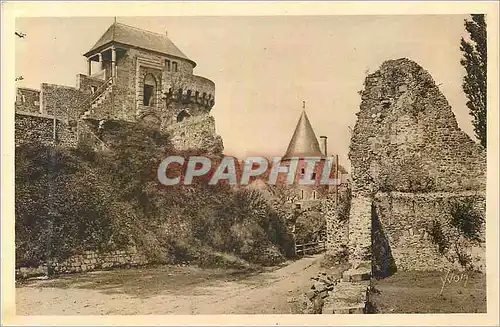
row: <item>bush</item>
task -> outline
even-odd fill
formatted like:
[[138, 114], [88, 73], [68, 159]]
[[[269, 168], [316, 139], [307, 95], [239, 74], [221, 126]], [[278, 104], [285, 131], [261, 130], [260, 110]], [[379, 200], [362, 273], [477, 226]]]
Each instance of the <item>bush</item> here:
[[260, 192], [255, 190], [242, 189], [236, 192], [233, 199], [226, 204], [221, 210], [225, 213], [220, 213], [219, 217], [227, 217], [228, 214], [233, 218], [233, 223], [230, 228], [230, 247], [235, 249], [235, 253], [239, 255], [250, 262], [265, 264], [274, 264], [277, 260], [277, 255], [265, 255], [275, 251], [279, 252], [279, 261], [281, 261], [293, 251], [294, 244], [292, 234], [284, 227], [285, 222], [271, 206]]
[[303, 244], [313, 242], [320, 240], [324, 240], [326, 237], [326, 219], [324, 214], [318, 210], [314, 211], [308, 211], [301, 215], [297, 220], [295, 232], [295, 239], [297, 244]]
[[451, 204], [450, 213], [451, 217], [450, 224], [462, 235], [469, 240], [478, 243], [482, 241], [481, 230], [484, 223], [484, 215], [478, 212], [474, 206], [474, 200], [471, 198], [465, 198], [467, 199], [456, 201]]
[[449, 214], [444, 222], [436, 220], [432, 221], [428, 229], [429, 234], [433, 243], [437, 245], [439, 253], [443, 255], [452, 262], [458, 261], [461, 266], [465, 268], [471, 268], [472, 257], [467, 251], [473, 245], [478, 245], [484, 241], [482, 232], [484, 225], [484, 217], [482, 213], [476, 209], [475, 200], [471, 197], [454, 201], [449, 204]]
[[450, 242], [447, 236], [444, 234], [442, 225], [439, 221], [435, 220], [431, 223], [430, 231], [429, 229], [429, 234], [434, 243], [438, 246], [438, 250], [441, 255], [442, 253], [442, 255], [446, 253], [450, 246]]

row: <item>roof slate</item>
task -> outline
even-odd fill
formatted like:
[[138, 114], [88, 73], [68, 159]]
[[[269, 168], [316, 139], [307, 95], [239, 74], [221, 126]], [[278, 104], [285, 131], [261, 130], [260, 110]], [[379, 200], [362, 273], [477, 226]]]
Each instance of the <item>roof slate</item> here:
[[307, 116], [305, 110], [303, 110], [295, 129], [294, 133], [292, 137], [285, 155], [283, 159], [288, 159], [292, 157], [297, 157], [301, 158], [306, 157], [324, 157], [313, 129]]
[[96, 53], [102, 47], [108, 44], [115, 42], [161, 53], [192, 61], [169, 39], [166, 35], [144, 30], [120, 23], [114, 22], [89, 51], [85, 54], [86, 58]]

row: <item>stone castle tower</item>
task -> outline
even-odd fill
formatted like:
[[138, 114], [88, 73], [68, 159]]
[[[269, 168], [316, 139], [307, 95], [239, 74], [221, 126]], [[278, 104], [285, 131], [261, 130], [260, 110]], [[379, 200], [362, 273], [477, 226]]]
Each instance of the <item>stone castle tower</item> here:
[[222, 140], [215, 132], [215, 122], [210, 112], [215, 103], [215, 85], [212, 80], [192, 74], [197, 63], [190, 59], [168, 38], [167, 34], [159, 34], [123, 24], [114, 22], [85, 55], [88, 65], [87, 74], [78, 74], [76, 87], [49, 84], [43, 83], [39, 91], [25, 88], [17, 88], [16, 114], [35, 116], [39, 119], [55, 117], [60, 125], [68, 125], [55, 128], [53, 139], [59, 129], [64, 130], [65, 137], [79, 130], [76, 126], [86, 121], [119, 120], [141, 123], [169, 132], [175, 146], [181, 149], [193, 148], [218, 151], [222, 151]]
[[[322, 142], [321, 147], [305, 110], [305, 103], [304, 108], [298, 121], [288, 146], [285, 154], [282, 159], [282, 165], [289, 166], [292, 158], [298, 158], [295, 182], [293, 186], [296, 189], [298, 197], [301, 200], [296, 204], [301, 206], [310, 204], [324, 197], [331, 187], [336, 186], [319, 185], [320, 182], [325, 161], [328, 156], [327, 141], [327, 136], [320, 136]], [[316, 183], [312, 185], [299, 185], [298, 180], [302, 178], [306, 173], [307, 165], [305, 158], [314, 158], [319, 159], [314, 168], [311, 179]], [[332, 169], [331, 179], [339, 175], [337, 170], [338, 166], [338, 157], [334, 156], [335, 160]], [[279, 183], [285, 183], [286, 175], [281, 173]]]

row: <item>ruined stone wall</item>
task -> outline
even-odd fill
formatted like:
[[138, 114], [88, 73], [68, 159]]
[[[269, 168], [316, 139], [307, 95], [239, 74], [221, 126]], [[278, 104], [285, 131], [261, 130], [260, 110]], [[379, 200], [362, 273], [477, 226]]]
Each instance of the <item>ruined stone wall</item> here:
[[370, 197], [360, 194], [354, 193], [351, 199], [350, 216], [348, 225], [349, 237], [348, 247], [349, 253], [349, 260], [354, 269], [357, 269], [362, 266], [366, 266], [367, 263], [371, 261], [372, 257], [371, 238], [371, 208], [372, 200]]
[[[390, 263], [385, 260], [393, 260], [398, 270], [443, 270], [454, 267], [460, 268], [458, 262], [452, 263], [438, 252], [438, 246], [432, 242], [429, 233], [432, 221], [437, 220], [445, 225], [450, 217], [450, 205], [456, 201], [468, 198], [473, 198], [479, 212], [484, 212], [486, 203], [485, 195], [472, 191], [458, 192], [412, 193], [391, 192], [387, 193], [378, 193], [375, 198], [374, 207], [374, 223], [379, 222], [379, 228], [374, 229], [386, 235], [389, 247], [385, 247], [378, 242], [374, 242], [374, 254], [379, 257], [375, 260], [382, 270]], [[484, 250], [475, 249], [469, 249], [473, 259], [473, 265], [478, 269], [483, 269], [485, 265]], [[387, 256], [383, 257], [385, 252]]]
[[323, 211], [325, 214], [327, 234], [326, 245], [326, 249], [328, 254], [334, 257], [341, 256], [347, 254], [348, 240], [348, 211], [347, 216], [343, 215], [347, 213], [341, 211], [344, 209], [337, 205], [335, 198], [335, 196], [331, 195], [324, 199], [323, 204]]
[[56, 115], [56, 116], [66, 120], [77, 120], [81, 115], [81, 109], [82, 105], [88, 96], [83, 92], [76, 88], [67, 86], [43, 83], [41, 85], [41, 109], [43, 114], [50, 115]]
[[187, 118], [181, 122], [168, 126], [167, 131], [170, 135], [174, 147], [180, 150], [197, 149], [215, 154], [220, 154], [223, 150], [223, 145], [222, 138], [216, 134], [215, 125], [215, 121], [213, 117], [207, 114], [203, 115], [197, 116]]
[[17, 88], [16, 96], [15, 109], [16, 112], [40, 113], [40, 91], [38, 90], [27, 88]]
[[[16, 113], [15, 118], [15, 145], [17, 146], [30, 143], [39, 143], [47, 145], [51, 145], [54, 144], [53, 132], [54, 130], [54, 120], [52, 116], [42, 115], [41, 114], [37, 115], [33, 114], [31, 115]], [[72, 122], [68, 123], [58, 119], [56, 122], [56, 140], [58, 144], [71, 147], [76, 146], [78, 141], [77, 132], [77, 126]]]
[[[139, 66], [139, 73], [137, 82], [136, 101], [137, 114], [139, 118], [140, 117], [148, 113], [152, 113], [160, 117], [165, 110], [166, 105], [164, 100], [162, 98], [162, 73], [161, 69], [157, 69], [149, 67]], [[144, 105], [144, 82], [148, 74], [150, 79], [153, 75], [155, 82], [155, 91], [152, 97], [150, 106]]]
[[38, 267], [20, 267], [16, 268], [16, 277], [25, 278], [38, 275], [48, 275], [49, 266], [53, 272], [57, 274], [70, 273], [76, 273], [102, 269], [107, 269], [117, 267], [141, 266], [150, 263], [145, 256], [139, 252], [134, 247], [128, 248], [130, 249], [118, 250], [109, 252], [85, 251], [79, 254], [76, 254], [63, 261], [47, 263], [43, 264]]
[[[384, 266], [387, 270], [393, 258], [398, 269], [437, 269], [445, 264], [444, 259], [436, 254], [435, 247], [431, 246], [422, 231], [429, 222], [446, 216], [443, 203], [450, 199], [464, 196], [464, 191], [470, 191], [469, 196], [485, 198], [486, 172], [486, 151], [460, 130], [450, 106], [427, 71], [414, 62], [407, 59], [385, 61], [378, 71], [367, 76], [364, 89], [361, 93], [362, 100], [351, 142], [349, 156], [352, 165], [353, 197], [349, 227], [349, 247], [352, 260], [357, 261], [372, 251], [375, 267]], [[406, 195], [388, 203], [384, 194], [398, 192]], [[373, 248], [370, 249], [370, 235], [373, 239]]]
[[360, 190], [371, 192], [391, 190], [405, 192], [446, 191], [480, 189], [485, 189], [486, 155], [485, 150], [460, 130], [450, 106], [429, 74], [417, 64], [407, 59], [386, 61], [379, 70], [366, 78], [361, 105], [351, 142], [350, 157], [352, 163], [355, 191]]

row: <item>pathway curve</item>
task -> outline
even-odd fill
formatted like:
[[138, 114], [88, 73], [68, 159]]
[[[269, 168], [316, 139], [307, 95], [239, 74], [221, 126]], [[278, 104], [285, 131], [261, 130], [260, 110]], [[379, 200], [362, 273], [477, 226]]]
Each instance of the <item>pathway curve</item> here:
[[16, 288], [17, 311], [19, 315], [45, 315], [84, 314], [95, 315], [110, 314], [114, 315], [137, 314], [284, 314], [295, 313], [293, 302], [296, 297], [310, 288], [311, 284], [310, 277], [314, 276], [320, 271], [319, 262], [322, 256], [316, 255], [300, 259], [276, 270], [257, 273], [243, 273], [236, 271], [165, 266], [153, 268], [131, 269], [122, 269], [65, 276], [52, 280], [41, 280], [31, 281]]

